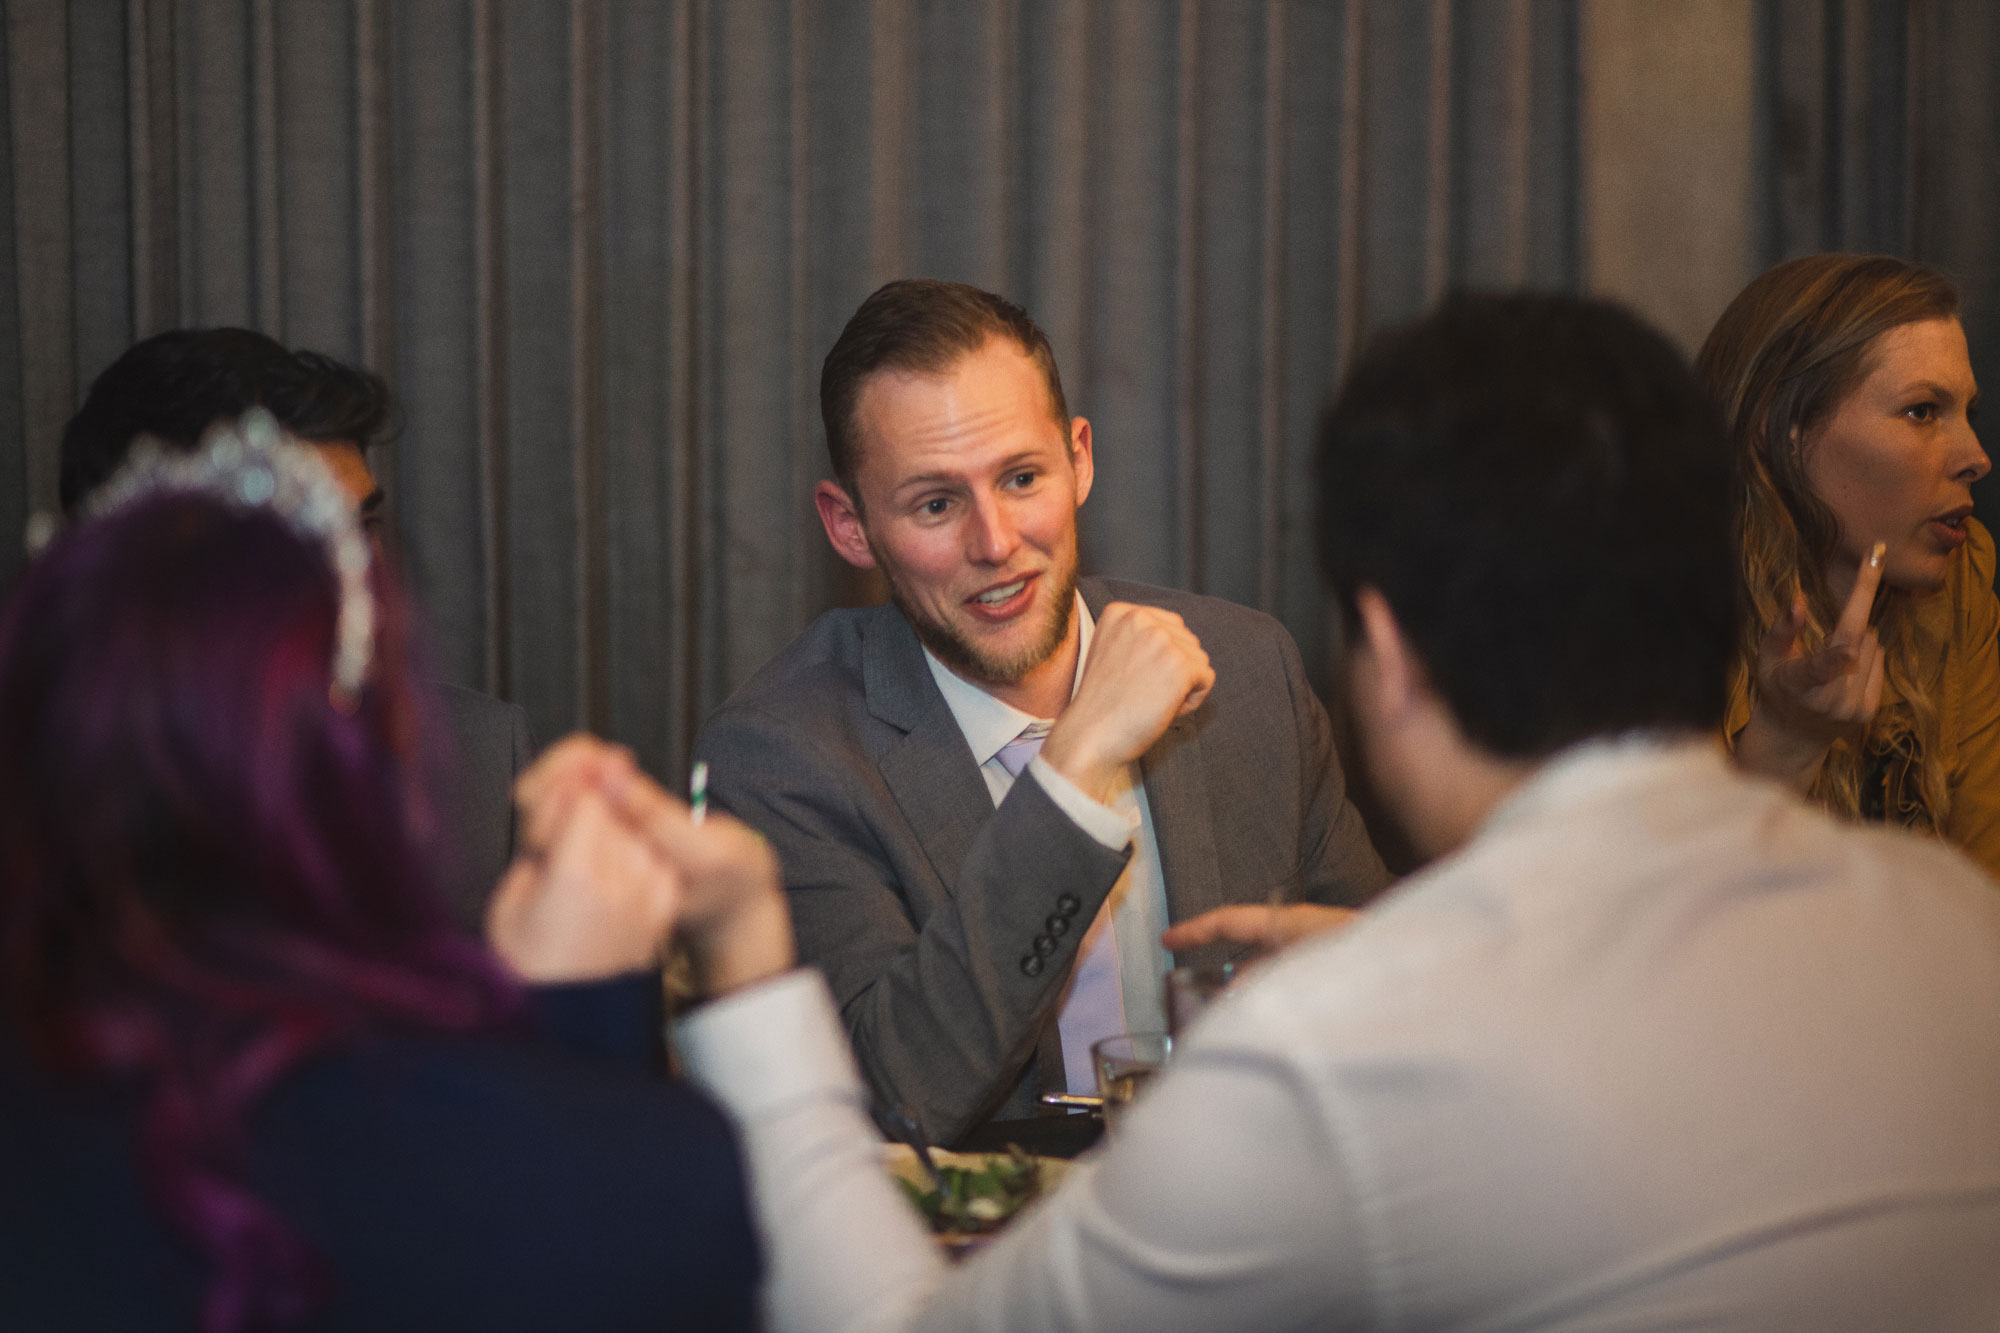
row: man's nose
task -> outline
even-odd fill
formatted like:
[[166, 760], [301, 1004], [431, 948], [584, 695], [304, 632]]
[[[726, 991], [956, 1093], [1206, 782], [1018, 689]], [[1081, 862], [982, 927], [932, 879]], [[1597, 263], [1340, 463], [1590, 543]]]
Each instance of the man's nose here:
[[984, 563], [1005, 563], [1019, 544], [1018, 529], [1008, 506], [989, 495], [976, 502], [971, 525], [970, 541], [972, 557]]

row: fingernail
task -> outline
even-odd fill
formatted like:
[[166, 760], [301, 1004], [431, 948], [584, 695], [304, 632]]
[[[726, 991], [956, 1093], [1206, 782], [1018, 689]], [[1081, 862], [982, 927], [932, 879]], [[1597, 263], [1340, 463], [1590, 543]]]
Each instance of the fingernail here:
[[1873, 546], [1870, 553], [1869, 562], [1871, 568], [1875, 568], [1880, 566], [1886, 551], [1886, 542], [1878, 541]]

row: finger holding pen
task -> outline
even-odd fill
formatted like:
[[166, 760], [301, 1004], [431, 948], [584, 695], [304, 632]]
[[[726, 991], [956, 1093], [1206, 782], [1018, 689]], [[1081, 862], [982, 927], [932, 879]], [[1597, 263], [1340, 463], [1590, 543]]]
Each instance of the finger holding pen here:
[[[570, 918], [597, 908], [613, 918], [622, 912], [627, 936], [656, 947], [667, 926], [688, 955], [699, 994], [715, 996], [787, 970], [796, 956], [776, 855], [756, 832], [726, 815], [707, 818], [707, 768], [698, 764], [689, 784], [695, 804], [683, 804], [638, 768], [628, 750], [580, 732], [550, 747], [516, 784], [523, 815], [522, 853], [506, 877], [489, 918], [489, 937], [504, 954], [547, 976], [551, 965], [528, 950], [546, 938], [551, 957], [579, 952], [580, 925]], [[602, 892], [588, 888], [594, 875], [605, 881]], [[640, 886], [650, 881], [653, 898]]]
[[789, 970], [796, 956], [789, 910], [783, 896], [779, 863], [768, 843], [748, 826], [725, 814], [709, 815], [681, 802], [642, 774], [613, 793], [612, 804], [621, 819], [644, 834], [656, 854], [678, 877], [684, 891], [674, 936], [689, 958], [697, 993], [711, 998]]

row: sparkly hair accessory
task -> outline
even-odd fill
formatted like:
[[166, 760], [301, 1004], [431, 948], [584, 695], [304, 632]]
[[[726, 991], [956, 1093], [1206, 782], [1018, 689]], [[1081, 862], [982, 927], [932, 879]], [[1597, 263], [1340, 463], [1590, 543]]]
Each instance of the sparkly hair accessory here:
[[359, 697], [374, 652], [375, 602], [367, 579], [372, 552], [353, 505], [325, 465], [310, 449], [285, 441], [274, 418], [262, 408], [252, 408], [237, 423], [214, 426], [193, 453], [169, 452], [148, 436], [136, 441], [127, 464], [86, 503], [88, 517], [99, 517], [160, 494], [181, 493], [211, 497], [239, 511], [263, 510], [324, 551], [338, 584], [339, 600], [332, 671], [334, 703], [350, 709]]

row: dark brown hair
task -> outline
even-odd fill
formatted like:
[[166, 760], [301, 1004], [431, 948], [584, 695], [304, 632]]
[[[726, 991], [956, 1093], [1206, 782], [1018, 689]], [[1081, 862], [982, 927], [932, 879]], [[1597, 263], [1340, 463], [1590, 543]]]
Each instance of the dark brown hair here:
[[858, 507], [861, 500], [854, 482], [857, 454], [853, 415], [863, 387], [871, 376], [886, 371], [939, 375], [995, 337], [1009, 338], [1042, 372], [1055, 419], [1068, 438], [1069, 414], [1049, 340], [1022, 308], [997, 295], [969, 285], [929, 279], [901, 279], [885, 284], [867, 298], [848, 321], [823, 362], [819, 399], [833, 474]]
[[393, 437], [398, 421], [393, 396], [381, 376], [313, 351], [291, 351], [264, 334], [242, 328], [174, 329], [136, 343], [96, 378], [83, 405], [65, 427], [60, 448], [59, 497], [68, 514], [121, 469], [137, 437], [148, 434], [176, 452], [192, 452], [210, 426], [258, 406], [268, 409], [287, 431], [301, 440], [324, 443], [346, 442], [364, 451]]
[[1457, 295], [1416, 323], [1382, 332], [1362, 351], [1321, 423], [1317, 451], [1321, 567], [1351, 623], [1360, 589], [1380, 591], [1461, 729], [1479, 748], [1508, 759], [1541, 758], [1589, 738], [1636, 730], [1711, 731], [1722, 717], [1727, 663], [1736, 625], [1729, 451], [1713, 409], [1680, 354], [1662, 335], [1619, 307], [1566, 294]]

